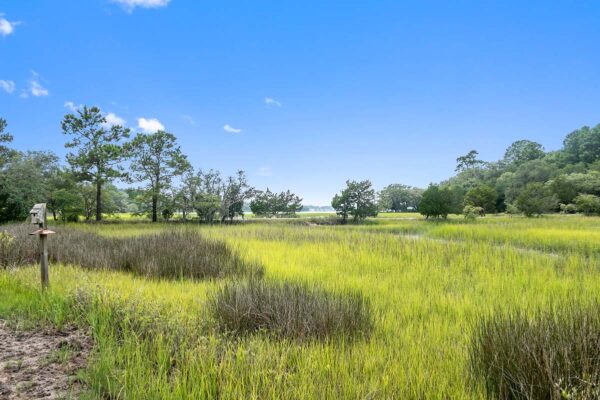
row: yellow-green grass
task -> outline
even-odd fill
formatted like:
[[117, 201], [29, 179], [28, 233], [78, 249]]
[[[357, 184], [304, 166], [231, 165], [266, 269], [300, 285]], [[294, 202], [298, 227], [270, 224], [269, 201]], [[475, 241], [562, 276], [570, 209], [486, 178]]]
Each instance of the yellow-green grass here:
[[[190, 224], [187, 228], [227, 242], [246, 258], [262, 262], [266, 269], [265, 279], [307, 282], [332, 291], [361, 290], [371, 301], [375, 318], [374, 332], [369, 340], [303, 343], [269, 338], [261, 335], [239, 338], [223, 336], [216, 331], [206, 309], [208, 295], [224, 282], [152, 281], [122, 273], [84, 270], [74, 266], [51, 266], [51, 290], [45, 296], [39, 295], [36, 267], [0, 272], [0, 316], [62, 325], [71, 321], [92, 328], [98, 347], [86, 375], [95, 397], [108, 393], [115, 398], [236, 398], [274, 399], [357, 398], [446, 398], [459, 399], [486, 398], [481, 385], [469, 380], [467, 352], [472, 325], [479, 316], [516, 308], [530, 311], [568, 300], [585, 303], [600, 299], [600, 274], [591, 248], [600, 246], [600, 219], [579, 217], [516, 218], [496, 217], [469, 223], [459, 219], [444, 223], [415, 220], [387, 220], [361, 225], [337, 226], [310, 226], [279, 224], [254, 224], [210, 227]], [[156, 315], [179, 333], [160, 332], [148, 338], [132, 327], [116, 339], [110, 328], [113, 309], [126, 308], [133, 319]], [[113, 236], [137, 235], [165, 229], [163, 224], [80, 225], [81, 228]], [[73, 312], [77, 292], [92, 293], [98, 300], [83, 317]]]

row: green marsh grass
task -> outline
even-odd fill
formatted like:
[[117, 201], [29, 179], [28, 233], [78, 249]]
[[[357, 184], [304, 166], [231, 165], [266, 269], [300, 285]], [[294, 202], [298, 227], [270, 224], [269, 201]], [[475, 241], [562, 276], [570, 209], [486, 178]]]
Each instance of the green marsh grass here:
[[[294, 224], [238, 224], [230, 226], [189, 226], [207, 238], [223, 241], [247, 262], [264, 265], [266, 280], [315, 286], [332, 293], [360, 292], [370, 301], [374, 325], [368, 340], [307, 341], [258, 335], [231, 336], [222, 333], [210, 314], [209, 299], [227, 284], [228, 280], [148, 280], [141, 276], [107, 270], [98, 271], [54, 264], [50, 266], [51, 289], [46, 297], [39, 294], [37, 267], [0, 271], [0, 318], [22, 318], [49, 323], [75, 323], [90, 327], [97, 344], [95, 354], [87, 370], [87, 380], [98, 398], [135, 399], [231, 398], [264, 399], [412, 398], [431, 399], [488, 399], [485, 380], [471, 380], [470, 348], [479, 319], [511, 308], [533, 318], [537, 311], [562, 302], [586, 306], [600, 300], [600, 271], [590, 246], [600, 246], [596, 233], [600, 228], [600, 218], [573, 217], [535, 218], [488, 217], [469, 224], [458, 218], [442, 223], [415, 220], [376, 219], [369, 224], [343, 227]], [[108, 237], [131, 237], [172, 229], [169, 225], [133, 224], [75, 226]], [[160, 322], [124, 324], [117, 336], [114, 321], [126, 321], [138, 318]], [[553, 228], [564, 231], [566, 240], [543, 234]], [[77, 294], [82, 292], [96, 300], [79, 302]], [[520, 230], [538, 230], [532, 237], [519, 236]], [[485, 237], [500, 231], [500, 239]], [[142, 332], [161, 325], [149, 335]], [[465, 234], [457, 235], [451, 229], [458, 229]], [[117, 319], [115, 309], [124, 314]], [[578, 236], [577, 231], [593, 233]], [[560, 250], [556, 240], [564, 242]]]

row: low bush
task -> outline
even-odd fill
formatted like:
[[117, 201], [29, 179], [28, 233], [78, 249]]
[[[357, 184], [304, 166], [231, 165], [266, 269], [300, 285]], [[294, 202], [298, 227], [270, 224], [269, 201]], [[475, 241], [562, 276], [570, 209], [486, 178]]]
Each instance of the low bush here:
[[463, 214], [465, 218], [465, 219], [470, 220], [475, 220], [475, 219], [484, 215], [484, 209], [481, 207], [474, 206], [470, 205], [466, 205], [463, 210]]
[[473, 335], [470, 356], [471, 369], [475, 379], [481, 379], [491, 398], [504, 399], [600, 399], [600, 304], [585, 306], [567, 304], [553, 310], [551, 307], [532, 316], [527, 315], [523, 312], [515, 312], [482, 318], [478, 323]]
[[[49, 258], [51, 262], [77, 265], [87, 268], [104, 268], [130, 272], [148, 277], [159, 278], [180, 278], [197, 279], [216, 278], [249, 274], [254, 275], [262, 275], [262, 266], [244, 261], [224, 243], [203, 237], [196, 232], [181, 230], [173, 230], [159, 233], [127, 238], [109, 238], [71, 228], [52, 228], [58, 233], [49, 237]], [[39, 259], [38, 238], [27, 235], [33, 228], [27, 225], [12, 225], [6, 227], [4, 234], [14, 238], [0, 253], [0, 266], [11, 267], [34, 263]]]
[[367, 298], [358, 292], [332, 293], [316, 288], [311, 288], [304, 284], [294, 283], [278, 283], [252, 279], [245, 282], [232, 282], [225, 285], [214, 294], [209, 303], [210, 310], [222, 331], [238, 334], [247, 334], [257, 332], [264, 332], [279, 337], [298, 339], [324, 339], [335, 336], [352, 337], [368, 337], [373, 326], [370, 304]]
[[578, 210], [577, 206], [574, 204], [570, 203], [568, 204], [560, 204], [560, 209], [561, 213], [568, 214], [576, 214]]
[[596, 215], [600, 214], [600, 197], [595, 195], [587, 194], [579, 194], [574, 200], [578, 211], [582, 212], [586, 215]]

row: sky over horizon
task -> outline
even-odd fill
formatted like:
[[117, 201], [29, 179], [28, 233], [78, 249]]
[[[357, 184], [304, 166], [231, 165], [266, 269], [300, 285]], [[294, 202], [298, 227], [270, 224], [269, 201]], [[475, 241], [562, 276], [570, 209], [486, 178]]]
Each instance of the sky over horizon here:
[[456, 158], [475, 148], [483, 160], [498, 160], [513, 141], [526, 138], [542, 143], [547, 151], [559, 149], [566, 134], [582, 126], [600, 124], [600, 4], [594, 1], [569, 2], [513, 1], [498, 2], [443, 1], [313, 2], [151, 0], [27, 1], [0, 0], [0, 117], [6, 119], [18, 150], [51, 150], [63, 157], [66, 152], [60, 123], [63, 116], [84, 104], [100, 106], [111, 123], [123, 124], [138, 133], [164, 129], [175, 134], [194, 167], [219, 170], [228, 175], [244, 168], [252, 185], [278, 191], [290, 189], [304, 198], [304, 204], [329, 205], [333, 195], [343, 188], [346, 179], [371, 179], [377, 189], [394, 182], [424, 187], [452, 176]]

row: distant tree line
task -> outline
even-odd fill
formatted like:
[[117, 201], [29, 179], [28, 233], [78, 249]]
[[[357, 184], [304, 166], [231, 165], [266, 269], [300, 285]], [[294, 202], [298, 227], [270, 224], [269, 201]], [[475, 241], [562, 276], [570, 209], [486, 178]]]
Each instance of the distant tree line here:
[[[129, 128], [109, 124], [98, 107], [83, 107], [65, 116], [61, 124], [62, 131], [68, 138], [65, 145], [69, 152], [64, 163], [51, 151], [17, 151], [11, 148], [12, 136], [4, 119], [0, 119], [0, 222], [25, 219], [33, 203], [47, 202], [52, 218], [65, 221], [90, 220], [100, 221], [105, 214], [126, 213], [148, 216], [152, 221], [167, 220], [177, 217], [185, 221], [193, 219], [209, 223], [231, 221], [249, 208], [255, 215], [265, 217], [291, 217], [303, 209], [301, 198], [288, 190], [280, 193], [259, 190], [251, 186], [244, 171], [226, 177], [216, 170], [195, 170], [178, 144], [175, 135], [161, 130], [153, 133], [132, 133]], [[503, 159], [493, 162], [482, 161], [475, 149], [457, 158], [456, 174], [447, 180], [424, 189], [400, 184], [390, 184], [377, 193], [369, 180], [359, 181], [348, 180], [344, 189], [333, 197], [331, 204], [343, 224], [349, 221], [359, 222], [380, 212], [419, 212], [429, 218], [444, 218], [451, 214], [464, 214], [467, 219], [496, 212], [517, 213], [532, 216], [550, 212], [600, 214], [600, 126], [579, 128], [567, 135], [560, 150], [546, 152], [541, 144], [528, 140], [518, 140], [507, 147]], [[125, 189], [116, 188], [116, 180], [131, 185]]]
[[[10, 147], [13, 138], [4, 119], [0, 119], [0, 222], [26, 219], [32, 204], [46, 202], [52, 219], [65, 221], [92, 220], [101, 221], [106, 214], [129, 213], [148, 216], [152, 221], [171, 220], [177, 212], [185, 222], [193, 216], [198, 220], [212, 223], [217, 217], [221, 221], [232, 220], [237, 216], [244, 216], [244, 207], [253, 203], [260, 216], [292, 216], [302, 208], [302, 199], [289, 191], [276, 194], [257, 190], [249, 184], [244, 171], [239, 171], [233, 176], [225, 177], [215, 170], [195, 170], [178, 144], [174, 134], [160, 130], [153, 133], [137, 133], [132, 137], [131, 129], [118, 125], [110, 125], [99, 108], [85, 106], [63, 118], [61, 125], [62, 131], [68, 138], [65, 146], [69, 151], [64, 165], [51, 151], [16, 151]], [[117, 180], [134, 186], [119, 190], [114, 184]]]
[[487, 162], [479, 159], [479, 154], [475, 149], [457, 158], [456, 175], [438, 184], [432, 184], [425, 190], [400, 184], [389, 185], [376, 194], [373, 190], [370, 181], [356, 182], [348, 181], [346, 189], [332, 199], [332, 205], [344, 223], [350, 216], [356, 221], [375, 214], [379, 210], [396, 212], [417, 211], [429, 218], [445, 218], [450, 214], [463, 214], [468, 218], [499, 212], [516, 213], [532, 216], [553, 212], [572, 213], [579, 212], [588, 215], [600, 215], [600, 124], [592, 128], [585, 126], [566, 135], [561, 150], [546, 152], [541, 144], [528, 140], [520, 140], [513, 143], [507, 148], [502, 159], [494, 162]]
[[445, 217], [451, 213], [460, 213], [471, 214], [475, 211], [481, 215], [495, 212], [521, 213], [527, 216], [531, 216], [554, 212], [573, 213], [579, 212], [589, 215], [600, 215], [600, 124], [592, 128], [586, 126], [576, 130], [567, 135], [560, 150], [546, 152], [541, 144], [528, 140], [520, 140], [513, 143], [507, 148], [502, 159], [494, 162], [486, 162], [478, 159], [478, 152], [474, 150], [457, 159], [457, 174], [448, 180], [437, 185], [432, 184], [425, 191], [418, 210], [427, 217]]

